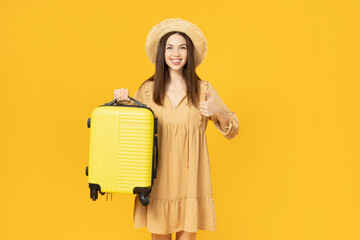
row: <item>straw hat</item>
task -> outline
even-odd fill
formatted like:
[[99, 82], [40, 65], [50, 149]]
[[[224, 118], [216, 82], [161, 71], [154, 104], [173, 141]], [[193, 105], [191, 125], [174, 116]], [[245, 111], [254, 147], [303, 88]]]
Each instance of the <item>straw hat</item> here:
[[156, 60], [157, 53], [160, 40], [166, 33], [173, 31], [177, 31], [185, 33], [192, 41], [194, 45], [195, 64], [196, 68], [204, 59], [207, 52], [207, 42], [205, 37], [201, 30], [194, 24], [190, 22], [180, 18], [173, 18], [164, 20], [153, 27], [148, 34], [145, 45], [146, 52], [151, 62], [155, 64]]

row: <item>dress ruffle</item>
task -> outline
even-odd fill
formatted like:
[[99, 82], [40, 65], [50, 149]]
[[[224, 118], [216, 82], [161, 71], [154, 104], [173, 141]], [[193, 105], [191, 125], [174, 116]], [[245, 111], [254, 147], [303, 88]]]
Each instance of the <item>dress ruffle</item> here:
[[222, 124], [217, 120], [214, 121], [214, 123], [216, 127], [226, 138], [230, 140], [231, 139], [238, 134], [239, 126], [238, 118], [237, 117], [235, 113], [236, 112], [229, 112], [229, 126], [226, 126]]
[[[201, 81], [200, 84], [200, 94], [199, 105], [201, 101], [206, 101], [207, 99], [207, 91], [209, 88], [208, 81]], [[198, 111], [198, 126], [199, 128], [203, 125], [204, 117], [201, 113], [202, 112]]]
[[193, 198], [185, 197], [177, 199], [150, 199], [150, 203], [147, 207], [142, 206], [136, 195], [135, 203], [134, 219], [138, 219], [140, 221], [135, 221], [135, 228], [147, 227], [149, 232], [159, 234], [167, 234], [177, 232], [183, 230], [187, 232], [197, 232], [198, 229], [212, 231], [216, 231], [216, 221], [214, 201], [212, 198]]
[[152, 100], [152, 93], [150, 89], [149, 82], [145, 82], [144, 84], [146, 99], [146, 100], [149, 105], [151, 98]]

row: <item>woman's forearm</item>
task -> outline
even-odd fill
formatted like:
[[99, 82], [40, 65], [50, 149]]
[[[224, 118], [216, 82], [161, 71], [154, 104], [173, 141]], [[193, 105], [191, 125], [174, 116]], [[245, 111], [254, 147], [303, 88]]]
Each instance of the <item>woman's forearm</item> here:
[[230, 120], [229, 113], [227, 111], [219, 106], [219, 110], [217, 111], [216, 116], [221, 125], [223, 125], [227, 127], [229, 126], [229, 118]]

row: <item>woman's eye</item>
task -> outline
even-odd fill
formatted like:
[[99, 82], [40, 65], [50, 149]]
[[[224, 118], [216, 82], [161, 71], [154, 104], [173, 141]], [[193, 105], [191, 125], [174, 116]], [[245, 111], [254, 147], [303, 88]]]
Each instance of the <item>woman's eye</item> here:
[[[167, 47], [166, 49], [171, 49], [171, 47]], [[186, 49], [186, 47], [182, 47], [181, 49]]]

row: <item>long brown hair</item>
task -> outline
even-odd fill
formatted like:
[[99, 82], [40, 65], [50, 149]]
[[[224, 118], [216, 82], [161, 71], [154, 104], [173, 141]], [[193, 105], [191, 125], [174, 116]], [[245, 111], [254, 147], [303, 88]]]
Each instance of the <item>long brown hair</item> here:
[[197, 74], [195, 70], [194, 46], [191, 39], [184, 33], [176, 31], [172, 31], [164, 35], [160, 40], [157, 54], [156, 59], [155, 73], [149, 78], [145, 81], [154, 81], [153, 100], [157, 105], [163, 105], [163, 101], [165, 96], [166, 86], [170, 80], [170, 76], [168, 67], [165, 61], [165, 48], [167, 40], [172, 34], [179, 34], [185, 38], [187, 46], [187, 61], [183, 68], [183, 76], [185, 79], [187, 94], [189, 99], [189, 103], [191, 103], [198, 108], [200, 92], [200, 84], [198, 80], [201, 80]]

